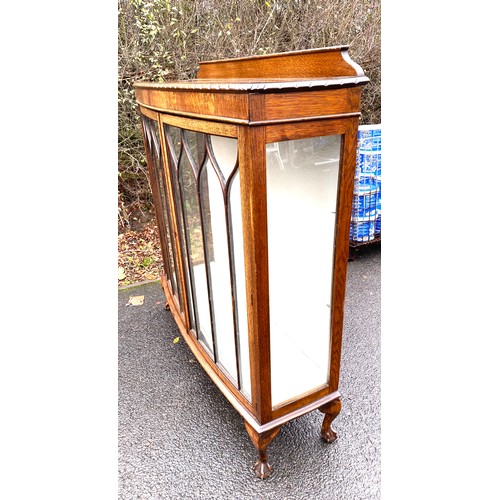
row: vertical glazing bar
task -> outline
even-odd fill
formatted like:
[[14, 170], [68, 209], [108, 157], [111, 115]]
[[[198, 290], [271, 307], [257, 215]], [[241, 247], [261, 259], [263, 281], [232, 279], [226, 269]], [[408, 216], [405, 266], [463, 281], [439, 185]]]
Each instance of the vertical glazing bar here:
[[[155, 142], [160, 138], [153, 135], [153, 139], [158, 153], [158, 162], [156, 166], [160, 173], [160, 185], [164, 187], [163, 196], [161, 196], [162, 191], [159, 192], [162, 199], [162, 205], [166, 216], [170, 239], [170, 246], [174, 267], [175, 280], [172, 281], [173, 294], [176, 295], [179, 301], [181, 312], [183, 312], [183, 298], [180, 292], [180, 275], [176, 247], [176, 243], [177, 239], [172, 220], [172, 216], [171, 209], [168, 202], [167, 183], [165, 172], [165, 167], [162, 154], [161, 145]], [[160, 133], [158, 129], [158, 134]]]
[[185, 228], [184, 230], [183, 219], [179, 213], [181, 209], [179, 205], [179, 197], [176, 184], [175, 183], [175, 173], [177, 166], [175, 162], [175, 158], [171, 155], [167, 145], [167, 140], [165, 136], [165, 148], [168, 155], [168, 170], [166, 173], [168, 177], [169, 187], [171, 194], [171, 201], [172, 211], [174, 215], [177, 234], [180, 261], [181, 265], [182, 287], [185, 299], [187, 317], [191, 323], [192, 307], [190, 289], [186, 284], [188, 269], [186, 269], [186, 261]]
[[181, 158], [182, 154], [186, 154], [181, 147], [176, 174], [176, 180], [179, 193], [180, 203], [181, 207], [180, 208], [185, 230], [185, 236], [187, 257], [192, 296], [196, 338], [199, 337], [198, 333], [200, 326], [197, 305], [197, 299], [193, 265], [191, 255], [192, 252], [190, 239], [188, 235], [189, 231], [188, 218], [186, 212], [186, 201], [184, 197], [181, 180]]
[[170, 216], [173, 231], [171, 233], [173, 239], [172, 244], [172, 248], [178, 271], [178, 295], [181, 308], [181, 312], [184, 316], [185, 323], [187, 324], [189, 316], [188, 309], [188, 301], [185, 281], [185, 277], [183, 251], [179, 234], [179, 223], [177, 219], [177, 213], [175, 208], [175, 204], [173, 188], [171, 184], [171, 171], [173, 167], [170, 163], [171, 156], [168, 149], [164, 132], [164, 127], [160, 125], [159, 132], [163, 161], [160, 167], [162, 175], [164, 179], [167, 192], [167, 199], [169, 218]]
[[[170, 168], [169, 169], [169, 180], [171, 188], [173, 209], [174, 209], [179, 236], [180, 256], [182, 265], [183, 281], [183, 290], [185, 290], [186, 299], [187, 317], [189, 319], [188, 326], [190, 330], [194, 329], [196, 331], [196, 324], [195, 306], [192, 293], [193, 288], [192, 283], [191, 272], [189, 266], [189, 250], [186, 241], [187, 240], [186, 229], [180, 194], [180, 189], [177, 180], [177, 173], [179, 169], [180, 158], [176, 159], [168, 143], [167, 137], [165, 134], [165, 147], [168, 151]], [[186, 286], [187, 275], [190, 283]]]
[[211, 136], [206, 136], [207, 153], [208, 157], [213, 167], [219, 182], [223, 196], [228, 258], [230, 283], [231, 301], [233, 321], [233, 333], [236, 363], [237, 388], [241, 390], [241, 373], [237, 310], [236, 285], [234, 262], [234, 257], [232, 235], [231, 215], [230, 208], [229, 195], [231, 183], [238, 168], [238, 159], [236, 156], [236, 162], [226, 182], [224, 175], [219, 166], [212, 147], [211, 140]]
[[224, 189], [224, 200], [226, 223], [226, 230], [228, 247], [228, 251], [232, 305], [233, 316], [234, 338], [236, 360], [237, 378], [237, 385], [238, 389], [241, 389], [241, 369], [240, 352], [239, 331], [238, 327], [239, 323], [237, 297], [235, 269], [232, 221], [231, 208], [229, 195], [235, 173], [237, 172], [239, 165], [237, 160], [236, 164], [228, 179]]
[[158, 189], [159, 183], [153, 159], [152, 144], [152, 137], [150, 127], [150, 123], [151, 119], [141, 114], [142, 120], [143, 132], [145, 139], [148, 169], [151, 181], [151, 188], [154, 204], [158, 228], [160, 232], [160, 244], [162, 249], [163, 259], [163, 267], [168, 280], [172, 283], [172, 271], [170, 268], [170, 260], [168, 254], [168, 246], [165, 222], [161, 212], [162, 208], [161, 201], [159, 197]]
[[203, 243], [203, 249], [205, 261], [205, 268], [206, 274], [210, 317], [212, 333], [212, 343], [214, 359], [214, 362], [217, 363], [218, 359], [216, 335], [216, 331], [215, 316], [213, 298], [213, 291], [210, 268], [209, 269], [210, 255], [208, 247], [207, 229], [204, 211], [203, 209], [201, 191], [201, 181], [204, 173], [208, 176], [206, 165], [207, 167], [207, 158], [206, 155], [199, 171], [199, 174], [196, 180], [197, 182], [198, 205], [200, 210], [200, 218]]
[[265, 127], [256, 126], [252, 127], [240, 126], [238, 137], [238, 155], [240, 163], [239, 169], [241, 188], [241, 207], [246, 219], [243, 225], [244, 258], [245, 264], [248, 331], [249, 339], [252, 406], [258, 421], [262, 424], [269, 422], [272, 418], [271, 395], [270, 345], [269, 290], [267, 226]]
[[[213, 357], [214, 361], [217, 362], [217, 354], [214, 336], [215, 330], [215, 324], [213, 310], [213, 304], [212, 289], [210, 279], [210, 275], [207, 266], [208, 253], [206, 232], [207, 230], [203, 214], [204, 213], [201, 205], [202, 201], [200, 194], [200, 187], [206, 156], [206, 148], [200, 151], [196, 160], [192, 155], [188, 141], [187, 130], [182, 129], [181, 136], [182, 150], [191, 173], [194, 181], [194, 191], [190, 194], [194, 194], [196, 203], [195, 202], [196, 220], [199, 216], [199, 227], [201, 235], [201, 244], [203, 252], [205, 277], [207, 285], [206, 302], [210, 324], [209, 326], [212, 338], [211, 343], [211, 353], [208, 345], [204, 345]], [[192, 229], [193, 220], [190, 221], [186, 202], [183, 206], [186, 212], [187, 228], [188, 233], [191, 233]], [[203, 320], [198, 313], [198, 340], [200, 340], [200, 335], [204, 336], [202, 325]], [[195, 296], [199, 307], [200, 306], [199, 299], [203, 300], [205, 297], [202, 292], [199, 296]], [[184, 170], [181, 160], [180, 165], [182, 170]], [[204, 138], [204, 134], [199, 134]], [[195, 275], [193, 267], [193, 277]], [[199, 287], [204, 287], [201, 283]], [[183, 172], [179, 173], [182, 177]], [[190, 254], [192, 249], [190, 245]]]

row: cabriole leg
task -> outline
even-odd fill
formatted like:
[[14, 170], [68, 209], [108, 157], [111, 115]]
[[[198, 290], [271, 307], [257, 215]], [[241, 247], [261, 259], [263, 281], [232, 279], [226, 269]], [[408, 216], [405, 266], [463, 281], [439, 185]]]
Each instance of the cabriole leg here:
[[248, 424], [245, 422], [246, 429], [254, 445], [259, 452], [259, 460], [254, 465], [252, 469], [256, 476], [262, 479], [268, 478], [272, 471], [272, 467], [269, 465], [267, 455], [267, 447], [274, 437], [279, 433], [281, 426], [275, 428], [269, 431], [260, 434]]
[[325, 414], [321, 429], [321, 436], [327, 443], [331, 443], [336, 440], [337, 436], [336, 432], [331, 428], [331, 424], [341, 411], [341, 403], [340, 399], [336, 399], [319, 408], [319, 410]]

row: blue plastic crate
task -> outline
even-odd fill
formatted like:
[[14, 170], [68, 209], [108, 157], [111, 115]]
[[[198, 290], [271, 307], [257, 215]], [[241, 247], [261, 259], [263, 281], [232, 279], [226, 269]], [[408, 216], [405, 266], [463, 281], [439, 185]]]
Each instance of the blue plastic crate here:
[[381, 128], [380, 124], [374, 125], [360, 125], [358, 129], [358, 143], [351, 218], [350, 239], [354, 241], [365, 242], [375, 239], [375, 234], [381, 234], [381, 179], [382, 172], [381, 165], [382, 161]]
[[376, 201], [377, 214], [380, 214], [381, 210], [381, 177], [379, 177], [376, 179], [377, 191], [377, 203]]
[[363, 175], [354, 178], [354, 194], [362, 195], [367, 194], [373, 192], [377, 192], [380, 188], [376, 177], [371, 175]]
[[357, 155], [357, 159], [355, 176], [359, 177], [365, 174], [376, 176], [381, 176], [381, 152], [370, 152], [362, 151], [358, 150]]
[[371, 152], [382, 151], [381, 142], [381, 124], [374, 124], [372, 125], [360, 125], [358, 128], [358, 146], [359, 150], [364, 152], [366, 151]]
[[359, 178], [357, 185], [355, 182], [355, 189], [353, 197], [351, 219], [353, 221], [366, 221], [371, 219], [375, 219], [377, 211], [378, 195], [378, 190], [374, 179], [368, 178]]
[[377, 235], [381, 233], [381, 215], [380, 212], [377, 216], [375, 223], [375, 235]]
[[350, 233], [350, 240], [354, 241], [363, 242], [370, 241], [375, 238], [375, 220], [369, 220], [371, 221], [355, 222], [351, 222]]

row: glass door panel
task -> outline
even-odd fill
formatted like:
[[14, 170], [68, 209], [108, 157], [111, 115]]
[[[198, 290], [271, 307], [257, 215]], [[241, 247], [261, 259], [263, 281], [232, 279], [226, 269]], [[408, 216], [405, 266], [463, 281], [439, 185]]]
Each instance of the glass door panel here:
[[157, 186], [158, 191], [155, 196], [156, 200], [155, 202], [158, 215], [158, 222], [159, 230], [162, 241], [164, 267], [167, 280], [171, 293], [177, 300], [179, 304], [181, 313], [185, 312], [182, 295], [180, 292], [179, 269], [179, 265], [178, 258], [173, 237], [173, 222], [168, 201], [167, 187], [161, 147], [160, 142], [158, 123], [154, 120], [143, 115], [142, 117], [146, 139], [146, 146], [150, 163], [150, 169], [153, 180], [153, 185]]
[[341, 135], [337, 135], [270, 143], [266, 149], [268, 234], [272, 405], [276, 406], [319, 388], [328, 383], [330, 348], [331, 301], [339, 160], [341, 148]]
[[247, 320], [246, 313], [246, 293], [244, 269], [242, 217], [237, 153], [238, 149], [237, 139], [207, 134], [165, 125], [164, 129], [168, 151], [173, 193], [180, 229], [182, 260], [187, 278], [190, 325], [200, 343], [219, 367], [249, 401], [251, 395]]

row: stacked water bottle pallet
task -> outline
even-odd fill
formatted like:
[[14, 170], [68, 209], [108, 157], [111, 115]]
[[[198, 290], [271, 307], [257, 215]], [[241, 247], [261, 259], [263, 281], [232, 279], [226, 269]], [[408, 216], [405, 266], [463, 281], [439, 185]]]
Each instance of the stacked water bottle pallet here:
[[381, 240], [381, 234], [381, 124], [375, 125], [360, 125], [358, 129], [358, 142], [357, 157], [350, 231], [350, 244], [351, 248]]

